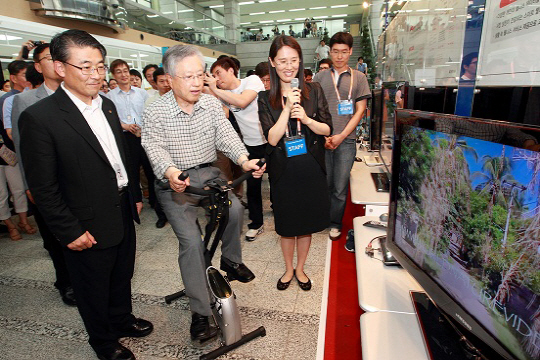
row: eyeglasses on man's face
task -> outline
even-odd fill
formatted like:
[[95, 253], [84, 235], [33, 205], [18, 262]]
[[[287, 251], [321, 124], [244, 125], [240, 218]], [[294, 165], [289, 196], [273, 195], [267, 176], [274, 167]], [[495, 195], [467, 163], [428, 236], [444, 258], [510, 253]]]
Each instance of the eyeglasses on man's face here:
[[106, 65], [102, 64], [95, 66], [91, 66], [87, 65], [82, 67], [74, 65], [70, 63], [64, 61], [62, 62], [66, 64], [81, 70], [82, 74], [85, 75], [92, 75], [96, 70], [99, 75], [103, 75], [107, 73], [108, 68]]
[[39, 63], [44, 60], [49, 61], [47, 62], [52, 62], [53, 60], [51, 56], [52, 55], [47, 55], [43, 57], [42, 58], [37, 60], [37, 63]]
[[200, 81], [203, 81], [205, 77], [205, 74], [203, 73], [195, 75], [180, 76], [176, 75], [174, 75], [174, 76], [184, 80], [185, 81], [189, 83], [191, 83], [195, 82], [195, 78], [196, 79]]

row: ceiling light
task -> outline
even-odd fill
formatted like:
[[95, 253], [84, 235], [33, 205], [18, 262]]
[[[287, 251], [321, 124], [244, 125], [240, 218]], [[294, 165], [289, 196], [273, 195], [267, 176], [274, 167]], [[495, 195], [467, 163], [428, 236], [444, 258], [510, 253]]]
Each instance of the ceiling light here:
[[163, 14], [171, 14], [174, 12], [170, 11], [166, 11], [168, 12], [163, 12]]
[[348, 7], [348, 4], [343, 4], [345, 5], [336, 5], [330, 7], [332, 8], [339, 8]]
[[454, 9], [452, 8], [439, 8], [435, 9], [435, 11], [449, 11]]
[[275, 21], [271, 20], [262, 20], [264, 21], [260, 21], [260, 23], [272, 23]]
[[210, 8], [217, 8], [224, 7], [223, 3], [222, 5], [214, 5], [208, 7]]
[[366, 1], [364, 1], [363, 4], [363, 8], [366, 9], [369, 7], [369, 3]]
[[321, 19], [328, 18], [328, 16], [316, 16], [318, 17], [314, 17], [314, 19]]
[[301, 18], [296, 18], [293, 20], [305, 20], [303, 17]]
[[[144, 54], [140, 54], [141, 59], [142, 57], [146, 57], [150, 55]], [[136, 54], [132, 54], [129, 56], [133, 57], [137, 57], [140, 55]]]
[[251, 22], [243, 22], [245, 23], [240, 23], [240, 25], [244, 25], [251, 24]]
[[[17, 40], [21, 40], [22, 38], [20, 37], [8, 35], [2, 34], [0, 34], [0, 41], [6, 41]], [[20, 54], [16, 54], [17, 56]]]
[[291, 9], [289, 10], [290, 12], [303, 11], [307, 9], [303, 8], [299, 8], [297, 9]]
[[416, 10], [416, 12], [426, 12], [430, 10], [428, 9], [418, 9], [420, 10]]
[[258, 3], [266, 3], [273, 2], [277, 2], [277, 0], [259, 0]]
[[252, 13], [248, 14], [251, 16], [262, 15], [266, 13], [264, 12], [257, 12], [256, 13]]
[[345, 17], [349, 15], [346, 14], [341, 14], [337, 15], [332, 15], [332, 17]]
[[277, 22], [285, 22], [293, 20], [291, 19], [279, 19], [281, 20], [277, 20]]
[[193, 23], [195, 21], [185, 21], [185, 23]]
[[195, 11], [193, 10], [195, 9], [187, 9], [185, 10], [179, 10], [178, 13], [191, 12]]
[[246, 2], [240, 2], [239, 5], [244, 5], [253, 4], [256, 2], [252, 1], [248, 1]]
[[308, 8], [311, 10], [325, 9], [328, 7], [324, 6], [320, 6], [322, 7], [318, 7]]
[[278, 10], [274, 11], [270, 11], [268, 12], [272, 14], [277, 13], [282, 13], [286, 11], [284, 10]]
[[198, 19], [194, 21], [200, 22], [201, 21], [205, 21], [205, 19]]
[[156, 14], [157, 15], [147, 15], [148, 18], [155, 18], [160, 16]]

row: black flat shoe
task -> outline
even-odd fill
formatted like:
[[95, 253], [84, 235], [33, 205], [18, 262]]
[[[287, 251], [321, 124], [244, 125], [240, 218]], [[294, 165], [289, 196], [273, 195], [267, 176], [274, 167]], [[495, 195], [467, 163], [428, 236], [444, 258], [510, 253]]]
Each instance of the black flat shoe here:
[[[302, 290], [307, 291], [311, 290], [312, 286], [311, 279], [310, 281], [309, 277], [307, 282], [301, 282], [296, 275], [296, 269], [295, 272], [295, 276], [297, 280], [299, 286]], [[305, 273], [304, 274], [307, 278], [307, 276]]]
[[221, 261], [220, 269], [227, 273], [227, 277], [229, 281], [236, 280], [245, 283], [252, 281], [256, 276], [242, 263], [237, 263], [233, 262], [222, 256]]
[[192, 321], [190, 329], [191, 340], [198, 340], [202, 342], [212, 338], [216, 336], [218, 332], [217, 328], [210, 326], [208, 316], [204, 316], [197, 313], [192, 313]]
[[71, 306], [76, 306], [76, 302], [73, 288], [69, 285], [68, 287], [60, 289], [59, 288], [60, 295], [61, 293], [62, 300], [66, 305]]
[[277, 289], [280, 290], [286, 290], [289, 286], [291, 282], [294, 277], [294, 274], [293, 277], [287, 282], [282, 282], [281, 280], [285, 274], [278, 280], [277, 285]]
[[118, 343], [113, 346], [107, 348], [96, 352], [98, 359], [103, 360], [135, 360], [134, 354], [127, 348]]
[[153, 330], [153, 324], [149, 321], [143, 319], [137, 318], [132, 324], [122, 329], [117, 331], [117, 334], [119, 338], [126, 337], [144, 337], [150, 334]]

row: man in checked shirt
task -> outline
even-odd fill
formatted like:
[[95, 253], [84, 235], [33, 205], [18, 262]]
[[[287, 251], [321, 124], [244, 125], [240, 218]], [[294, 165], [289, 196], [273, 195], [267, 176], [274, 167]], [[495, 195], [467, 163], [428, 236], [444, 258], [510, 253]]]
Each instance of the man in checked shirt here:
[[[215, 97], [202, 93], [204, 82], [204, 59], [196, 47], [185, 45], [176, 45], [167, 51], [163, 59], [163, 66], [172, 90], [155, 101], [145, 110], [143, 118], [142, 144], [146, 151], [157, 179], [168, 178], [171, 189], [163, 190], [156, 187], [158, 198], [179, 241], [179, 263], [182, 277], [192, 312], [191, 336], [193, 340], [206, 340], [217, 335], [217, 330], [209, 325], [208, 317], [212, 314], [210, 306], [210, 295], [206, 286], [204, 252], [200, 229], [196, 224], [197, 214], [197, 207], [200, 203], [200, 197], [182, 193], [187, 186], [203, 187], [205, 183], [220, 177], [220, 170], [210, 164], [216, 160], [216, 149], [222, 152], [229, 158], [240, 165], [244, 171], [255, 170], [253, 176], [260, 179], [266, 167], [260, 168], [256, 165], [259, 159], [248, 160], [248, 152], [230, 123], [226, 118], [221, 103]], [[244, 209], [236, 197], [231, 197], [230, 219], [222, 240], [221, 268], [240, 282], [249, 282], [256, 276], [242, 263], [240, 239]], [[178, 180], [179, 175], [185, 170], [189, 171], [189, 178], [185, 181]]]

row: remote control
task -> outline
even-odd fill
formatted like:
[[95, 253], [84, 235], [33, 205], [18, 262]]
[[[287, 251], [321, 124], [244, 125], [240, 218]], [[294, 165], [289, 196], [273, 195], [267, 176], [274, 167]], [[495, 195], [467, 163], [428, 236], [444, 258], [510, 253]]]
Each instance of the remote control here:
[[374, 221], [368, 221], [363, 224], [363, 225], [369, 227], [384, 229], [387, 229], [387, 224], [386, 222]]

